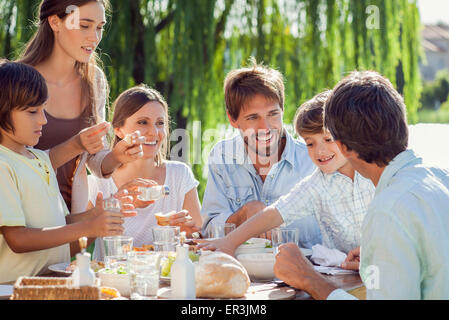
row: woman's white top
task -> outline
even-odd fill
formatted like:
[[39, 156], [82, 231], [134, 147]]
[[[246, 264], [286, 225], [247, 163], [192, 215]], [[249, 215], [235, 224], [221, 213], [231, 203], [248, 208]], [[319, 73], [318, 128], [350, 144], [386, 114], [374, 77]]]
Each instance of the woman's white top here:
[[[158, 224], [154, 214], [160, 212], [166, 213], [170, 211], [180, 212], [183, 208], [185, 196], [192, 189], [197, 187], [199, 183], [195, 178], [192, 171], [189, 166], [184, 163], [175, 161], [166, 161], [166, 175], [164, 184], [168, 186], [170, 190], [169, 195], [158, 200], [154, 203], [145, 208], [141, 208], [136, 209], [137, 213], [136, 217], [131, 217], [125, 218], [124, 227], [125, 228], [124, 235], [133, 237], [133, 246], [140, 247], [145, 244], [152, 244], [153, 238], [151, 229]], [[95, 205], [98, 192], [102, 192], [104, 200], [105, 199], [116, 193], [118, 189], [112, 177], [104, 179], [89, 175], [89, 201]], [[104, 261], [104, 247], [102, 238], [96, 238], [93, 260]]]

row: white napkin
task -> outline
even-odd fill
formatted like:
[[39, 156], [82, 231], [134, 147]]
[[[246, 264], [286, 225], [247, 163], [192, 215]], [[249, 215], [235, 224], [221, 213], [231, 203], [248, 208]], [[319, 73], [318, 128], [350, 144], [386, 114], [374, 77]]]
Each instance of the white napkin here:
[[347, 256], [346, 254], [336, 249], [330, 249], [322, 245], [318, 244], [312, 247], [312, 253], [311, 260], [316, 264], [326, 267], [339, 267], [346, 258]]
[[338, 267], [332, 267], [318, 266], [314, 266], [314, 269], [319, 272], [325, 274], [331, 275], [348, 274], [354, 274], [359, 273], [356, 271], [343, 269]]

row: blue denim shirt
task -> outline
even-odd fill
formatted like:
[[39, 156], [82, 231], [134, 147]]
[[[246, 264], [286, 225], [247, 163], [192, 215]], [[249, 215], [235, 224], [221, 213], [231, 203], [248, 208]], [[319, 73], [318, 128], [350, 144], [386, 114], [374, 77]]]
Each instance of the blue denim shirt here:
[[[242, 137], [238, 135], [230, 139], [224, 140], [215, 145], [209, 156], [208, 173], [208, 179], [202, 203], [202, 215], [205, 219], [203, 226], [203, 232], [207, 231], [213, 223], [224, 223], [232, 214], [240, 209], [245, 204], [251, 201], [258, 200], [269, 206], [282, 196], [287, 194], [299, 181], [313, 173], [316, 168], [308, 155], [306, 145], [296, 140], [286, 131], [286, 144], [280, 160], [272, 166], [264, 182], [253, 166], [246, 151]], [[292, 222], [288, 227], [297, 227], [300, 231], [299, 246], [310, 249], [313, 244], [321, 243], [321, 233], [315, 217], [307, 217]]]

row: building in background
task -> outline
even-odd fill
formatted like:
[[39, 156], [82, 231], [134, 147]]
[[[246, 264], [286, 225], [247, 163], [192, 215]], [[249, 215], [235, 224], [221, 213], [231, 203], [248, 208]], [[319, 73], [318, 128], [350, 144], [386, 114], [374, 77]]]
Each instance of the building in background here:
[[438, 71], [445, 69], [449, 70], [449, 26], [440, 24], [442, 25], [424, 25], [422, 33], [422, 44], [427, 60], [426, 65], [421, 62], [420, 67], [422, 79], [425, 81], [433, 81], [435, 78]]

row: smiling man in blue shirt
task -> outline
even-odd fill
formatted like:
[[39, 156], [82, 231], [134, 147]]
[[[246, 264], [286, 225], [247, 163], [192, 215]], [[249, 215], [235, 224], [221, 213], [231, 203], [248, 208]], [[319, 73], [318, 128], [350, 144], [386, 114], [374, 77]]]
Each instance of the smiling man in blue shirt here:
[[[202, 214], [205, 219], [202, 232], [206, 234], [213, 224], [227, 222], [234, 223], [238, 226], [250, 217], [271, 204], [287, 193], [301, 180], [312, 173], [316, 167], [309, 158], [306, 146], [292, 137], [284, 127], [283, 121], [284, 101], [284, 91], [283, 76], [276, 70], [257, 64], [253, 60], [253, 66], [234, 70], [227, 75], [224, 86], [226, 107], [227, 114], [231, 125], [238, 130], [240, 134], [231, 139], [219, 142], [210, 153], [208, 168], [208, 180], [202, 203]], [[314, 217], [308, 217], [295, 221], [289, 225], [299, 229], [299, 245], [308, 248], [317, 243], [321, 243], [321, 236], [318, 224]]]
[[[376, 188], [375, 195], [369, 207], [362, 226], [362, 235], [360, 253], [360, 275], [367, 289], [367, 299], [449, 299], [449, 171], [435, 167], [427, 166], [420, 157], [408, 148], [408, 133], [404, 101], [387, 79], [372, 71], [353, 73], [339, 82], [325, 104], [325, 124], [344, 155], [359, 173], [372, 181]], [[294, 244], [288, 244], [280, 247], [274, 269], [276, 276], [292, 286], [306, 291], [316, 299], [348, 299], [355, 298], [340, 289], [316, 272]]]

